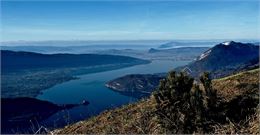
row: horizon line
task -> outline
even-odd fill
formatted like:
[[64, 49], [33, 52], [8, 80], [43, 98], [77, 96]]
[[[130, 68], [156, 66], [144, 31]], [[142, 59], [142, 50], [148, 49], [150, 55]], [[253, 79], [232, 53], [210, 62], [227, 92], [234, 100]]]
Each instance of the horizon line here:
[[260, 39], [252, 38], [245, 38], [231, 39], [227, 39], [218, 38], [214, 39], [104, 39], [106, 40], [99, 39], [101, 40], [96, 39], [90, 40], [92, 39], [74, 39], [66, 40], [61, 39], [53, 40], [55, 39], [45, 40], [14, 40], [4, 41], [0, 41], [0, 43], [11, 43], [28, 42], [69, 42], [74, 41], [79, 42], [83, 41], [88, 42], [108, 42], [115, 41], [113, 42], [128, 41], [205, 41], [222, 40], [227, 41], [244, 40], [251, 40], [260, 41]]

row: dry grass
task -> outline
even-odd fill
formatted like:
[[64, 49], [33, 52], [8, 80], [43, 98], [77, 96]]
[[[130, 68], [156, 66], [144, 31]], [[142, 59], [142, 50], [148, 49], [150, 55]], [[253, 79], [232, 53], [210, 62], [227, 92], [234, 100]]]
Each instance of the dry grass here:
[[259, 108], [260, 110], [259, 106], [255, 114], [249, 117], [245, 120], [241, 121], [238, 123], [232, 123], [230, 120], [228, 124], [222, 125], [217, 125], [213, 128], [215, 128], [215, 134], [259, 134], [260, 132], [260, 113]]
[[256, 70], [253, 70], [241, 73], [231, 76], [215, 80], [213, 80], [213, 86], [217, 91], [218, 96], [219, 96], [226, 102], [228, 102], [236, 97], [240, 95], [242, 95], [248, 92], [259, 91], [259, 82], [260, 84], [259, 77], [259, 69], [254, 69]]
[[64, 134], [68, 133], [73, 134], [87, 134], [91, 133], [96, 134], [94, 133], [103, 134], [114, 134], [112, 133], [121, 134], [143, 134], [147, 133], [154, 134], [162, 133], [163, 130], [159, 123], [155, 114], [155, 104], [153, 99], [152, 98], [150, 99], [142, 100], [137, 103], [133, 104], [126, 105], [118, 109], [103, 112], [103, 113], [86, 121], [82, 121], [72, 125], [65, 127], [64, 129], [55, 131], [55, 133], [59, 133]]
[[[213, 85], [216, 90], [217, 88], [217, 91], [218, 95], [222, 97], [223, 102], [228, 102], [237, 97], [238, 96], [243, 95], [247, 93], [254, 93], [259, 95], [259, 83], [260, 85], [259, 76], [259, 69], [254, 69], [256, 70], [253, 70], [241, 73], [231, 76], [219, 79], [213, 81]], [[246, 120], [242, 120], [238, 123], [234, 123], [230, 121], [229, 122], [228, 124], [220, 125], [216, 125], [215, 128], [215, 134], [259, 134], [260, 132], [260, 112], [259, 108], [260, 109], [259, 104], [254, 115], [249, 116]]]
[[[103, 134], [142, 134], [155, 134], [164, 133], [168, 130], [163, 129], [159, 123], [155, 113], [155, 102], [153, 98], [151, 98], [142, 100], [136, 103], [127, 105], [117, 109], [106, 111], [97, 116], [84, 121], [81, 121], [72, 125], [67, 126], [62, 129], [55, 130], [54, 133], [61, 134], [96, 134], [94, 133]], [[220, 96], [222, 101], [220, 102], [228, 102], [237, 97], [246, 93], [258, 92], [259, 84], [259, 69], [237, 74], [233, 76], [228, 77], [216, 80], [213, 81], [213, 86], [217, 91], [218, 96]], [[259, 107], [255, 114], [242, 121], [238, 123], [234, 123], [230, 122], [225, 124], [216, 124], [214, 127], [216, 134], [229, 134], [242, 133], [259, 134], [259, 112], [260, 114]]]

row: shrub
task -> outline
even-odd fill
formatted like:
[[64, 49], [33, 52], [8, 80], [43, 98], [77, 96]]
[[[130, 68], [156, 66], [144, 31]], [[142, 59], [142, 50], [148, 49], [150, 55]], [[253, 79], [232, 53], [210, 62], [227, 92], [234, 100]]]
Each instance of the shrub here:
[[170, 129], [166, 132], [171, 133], [192, 133], [194, 129], [193, 130], [192, 121], [190, 119], [194, 114], [189, 112], [192, 108], [190, 103], [191, 93], [191, 89], [193, 85], [193, 78], [191, 78], [183, 73], [176, 74], [178, 73], [175, 73], [177, 72], [171, 71], [166, 79], [161, 80], [158, 90], [153, 94], [155, 98], [157, 104], [156, 106], [158, 111], [157, 112], [163, 126], [167, 129]]
[[208, 109], [214, 109], [216, 105], [217, 96], [216, 91], [216, 90], [212, 88], [212, 83], [210, 78], [210, 74], [208, 72], [204, 72], [200, 78], [200, 80], [204, 88], [206, 95], [206, 97]]
[[190, 134], [191, 133], [205, 131], [205, 126], [204, 124], [207, 119], [206, 115], [211, 109], [213, 107], [216, 100], [216, 91], [212, 88], [211, 84], [211, 80], [208, 73], [204, 73], [200, 78], [201, 83], [202, 82], [204, 89], [200, 89], [198, 84], [194, 83], [194, 79], [190, 77], [184, 73], [178, 73], [171, 71], [168, 75], [166, 79], [161, 80], [158, 90], [153, 93], [153, 95], [156, 101], [157, 113], [161, 123], [167, 130], [167, 133], [186, 133]]

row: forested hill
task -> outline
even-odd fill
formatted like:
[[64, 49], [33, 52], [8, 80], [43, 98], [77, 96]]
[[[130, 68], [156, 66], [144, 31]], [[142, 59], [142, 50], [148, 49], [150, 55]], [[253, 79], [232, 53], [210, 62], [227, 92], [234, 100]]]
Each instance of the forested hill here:
[[131, 57], [123, 56], [108, 55], [88, 54], [44, 54], [29, 52], [18, 52], [5, 50], [1, 50], [2, 71], [4, 72], [9, 71], [13, 71], [25, 69], [49, 68], [61, 68], [82, 67], [87, 67], [104, 65], [117, 64], [137, 64], [148, 63], [149, 61], [139, 59]]

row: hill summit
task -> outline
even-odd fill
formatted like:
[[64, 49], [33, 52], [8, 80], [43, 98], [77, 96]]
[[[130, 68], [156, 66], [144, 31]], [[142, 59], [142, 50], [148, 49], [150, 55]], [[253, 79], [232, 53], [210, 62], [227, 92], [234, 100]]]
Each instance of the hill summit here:
[[209, 49], [196, 58], [197, 59], [186, 66], [185, 67], [185, 68], [189, 68], [193, 76], [197, 76], [201, 74], [202, 72], [206, 71], [211, 72], [214, 76], [214, 78], [217, 78], [225, 76], [237, 70], [244, 69], [242, 68], [247, 68], [248, 65], [252, 66], [253, 65], [257, 66], [259, 62], [258, 60], [259, 58], [259, 46], [249, 43], [243, 43], [232, 41], [228, 41], [226, 42], [220, 43], [213, 47]]

